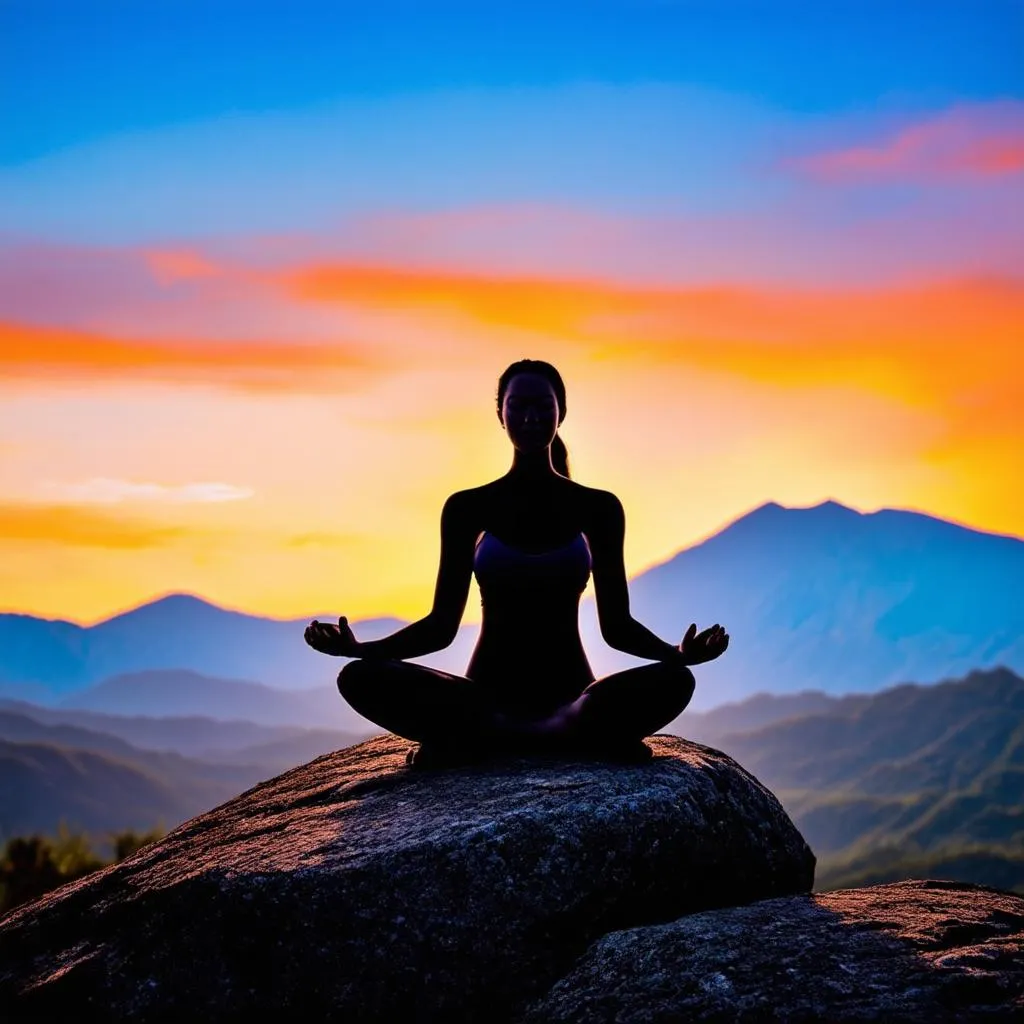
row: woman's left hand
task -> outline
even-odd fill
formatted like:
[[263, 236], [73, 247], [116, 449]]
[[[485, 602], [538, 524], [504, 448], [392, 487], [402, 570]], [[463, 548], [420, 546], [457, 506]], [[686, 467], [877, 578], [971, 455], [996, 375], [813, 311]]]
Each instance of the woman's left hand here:
[[729, 641], [729, 636], [721, 625], [717, 624], [704, 630], [698, 635], [695, 622], [691, 624], [679, 646], [679, 648], [687, 665], [695, 665], [712, 660], [720, 656], [727, 648]]

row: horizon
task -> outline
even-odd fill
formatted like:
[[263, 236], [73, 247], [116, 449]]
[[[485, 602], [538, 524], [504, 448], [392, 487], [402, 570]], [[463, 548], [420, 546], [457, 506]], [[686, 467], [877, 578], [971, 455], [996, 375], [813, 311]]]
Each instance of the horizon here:
[[448, 495], [502, 475], [512, 455], [494, 411], [495, 386], [503, 367], [524, 355], [553, 362], [567, 383], [565, 437], [574, 480], [617, 494], [626, 509], [625, 566], [632, 577], [770, 499], [790, 508], [833, 499], [852, 509], [904, 508], [1002, 536], [1024, 536], [1024, 348], [1024, 75], [1017, 51], [1024, 15], [1019, 3], [864, 5], [700, 0], [476, 7], [446, 0], [420, 6], [389, 0], [367, 9], [307, 0], [288, 6], [225, 0], [212, 11], [191, 0], [157, 11], [148, 5], [10, 0], [0, 11], [15, 90], [0, 115], [0, 593], [7, 607], [94, 622], [153, 593], [187, 592], [277, 618], [332, 604], [353, 620], [386, 613], [410, 620], [428, 609], [437, 572], [439, 510]]
[[[1023, 537], [986, 530], [915, 509], [883, 507], [866, 511], [848, 506], [829, 497], [812, 505], [802, 506], [787, 506], [770, 499], [747, 511], [731, 518], [707, 535], [681, 547], [629, 576], [629, 581], [670, 562], [678, 556], [696, 548], [722, 534], [736, 524], [771, 506], [787, 512], [807, 512], [819, 510], [826, 506], [834, 506], [867, 518], [882, 512], [896, 512], [919, 516], [943, 522], [967, 531], [1024, 542]], [[77, 620], [66, 616], [37, 615], [20, 609], [0, 608], [0, 615], [17, 615], [70, 624], [82, 628], [92, 628], [142, 608], [175, 598], [191, 599], [218, 610], [278, 622], [293, 622], [331, 614], [323, 612], [303, 612], [280, 615], [270, 615], [248, 608], [225, 605], [205, 595], [193, 592], [172, 590], [151, 595], [125, 607], [109, 611], [90, 621]], [[354, 623], [388, 619], [410, 621], [395, 613], [384, 611], [349, 619]], [[480, 616], [464, 614], [461, 625], [480, 625]], [[589, 583], [583, 600], [593, 597], [592, 587]], [[473, 602], [467, 601], [467, 613], [474, 608]], [[476, 587], [474, 582], [470, 597]]]

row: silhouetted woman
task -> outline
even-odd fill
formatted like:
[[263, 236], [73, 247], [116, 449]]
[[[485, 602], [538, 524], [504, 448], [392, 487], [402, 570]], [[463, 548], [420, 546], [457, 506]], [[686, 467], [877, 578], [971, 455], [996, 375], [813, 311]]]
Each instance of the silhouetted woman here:
[[[698, 634], [692, 623], [678, 647], [658, 638], [630, 615], [623, 554], [624, 515], [620, 500], [610, 492], [584, 486], [570, 479], [566, 448], [556, 432], [566, 413], [565, 387], [558, 371], [546, 361], [521, 360], [508, 367], [498, 380], [497, 415], [515, 450], [511, 468], [504, 476], [480, 487], [456, 492], [446, 500], [441, 516], [441, 555], [432, 611], [425, 617], [380, 640], [358, 643], [343, 616], [337, 625], [313, 621], [304, 633], [307, 644], [324, 653], [352, 658], [337, 677], [340, 694], [360, 715], [397, 734], [421, 743], [411, 762], [418, 766], [449, 763], [503, 746], [568, 750], [629, 760], [651, 756], [642, 739], [670, 723], [689, 703], [695, 686], [690, 666], [717, 658], [727, 648], [729, 636], [718, 623]], [[654, 662], [595, 679], [577, 630], [579, 600], [592, 571], [602, 637], [611, 647]], [[464, 677], [405, 661], [450, 646], [460, 625], [473, 573], [480, 588], [483, 616], [479, 637]]]

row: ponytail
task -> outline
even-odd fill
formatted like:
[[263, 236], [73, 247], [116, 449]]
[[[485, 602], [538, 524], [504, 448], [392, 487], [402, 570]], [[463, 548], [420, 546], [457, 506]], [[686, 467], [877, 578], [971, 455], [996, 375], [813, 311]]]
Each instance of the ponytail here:
[[552, 466], [558, 473], [565, 477], [570, 477], [567, 447], [558, 433], [556, 433], [552, 441], [550, 448]]

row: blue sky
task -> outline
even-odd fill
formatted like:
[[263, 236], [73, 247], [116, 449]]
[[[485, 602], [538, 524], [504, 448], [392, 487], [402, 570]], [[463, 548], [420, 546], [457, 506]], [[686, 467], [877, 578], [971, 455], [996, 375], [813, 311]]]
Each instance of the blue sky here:
[[[969, 192], [972, 224], [1003, 223], [1006, 203], [991, 187], [941, 190], [895, 180], [864, 189], [817, 188], [791, 166], [804, 153], [882, 145], [913, 124], [947, 116], [1013, 127], [1022, 86], [1024, 7], [1021, 3], [665, 2], [494, 5], [385, 3], [65, 2], [16, 0], [1, 6], [7, 94], [0, 134], [0, 234], [72, 244], [137, 245], [295, 232], [369, 244], [353, 220], [380, 211], [411, 214], [483, 206], [576, 208], [620, 218], [784, 217], [829, 249], [831, 233], [866, 218], [914, 216], [917, 224], [933, 225], [951, 217]], [[905, 259], [919, 268], [936, 250], [927, 230], [902, 233], [897, 252], [914, 236], [925, 240]], [[849, 261], [833, 262], [816, 253], [804, 263], [850, 277]], [[977, 238], [964, 243], [966, 264], [974, 264]], [[966, 232], [959, 220], [944, 232], [962, 240]], [[780, 237], [775, 223], [760, 235]]]
[[109, 133], [203, 119], [232, 112], [298, 108], [346, 96], [383, 96], [473, 86], [507, 87], [579, 82], [674, 82], [745, 95], [796, 112], [841, 111], [881, 105], [938, 107], [955, 100], [978, 100], [1021, 95], [1024, 5], [1014, 0], [849, 2], [635, 0], [631, 2], [545, 3], [269, 3], [264, 0], [176, 0], [172, 3], [89, 0], [4, 0], [0, 7], [5, 93], [0, 130], [0, 162], [18, 162]]

